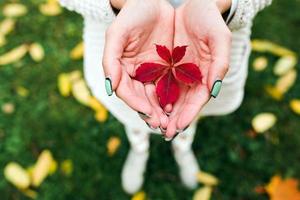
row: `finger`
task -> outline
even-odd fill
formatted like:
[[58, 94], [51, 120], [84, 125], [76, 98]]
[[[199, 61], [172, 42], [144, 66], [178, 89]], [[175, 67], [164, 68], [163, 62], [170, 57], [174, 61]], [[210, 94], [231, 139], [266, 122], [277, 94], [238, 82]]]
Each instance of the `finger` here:
[[117, 86], [116, 95], [124, 101], [131, 108], [139, 113], [145, 117], [143, 118], [150, 118], [152, 115], [152, 109], [151, 105], [148, 100], [144, 90], [144, 87], [142, 83], [131, 79], [128, 75], [127, 73], [122, 73], [122, 77], [118, 87]]
[[202, 84], [190, 89], [185, 99], [184, 105], [182, 108], [176, 123], [177, 131], [181, 132], [187, 128], [198, 116], [200, 112], [203, 107], [208, 101], [210, 98], [210, 94], [206, 85]]
[[229, 68], [230, 53], [231, 45], [231, 32], [227, 29], [229, 28], [224, 28], [224, 31], [215, 35], [210, 37], [208, 42], [208, 46], [210, 49], [212, 60], [211, 66], [209, 70], [208, 79], [208, 87], [211, 93], [211, 96], [215, 97], [218, 95], [221, 88], [222, 81], [226, 74]]
[[121, 78], [122, 70], [120, 60], [122, 56], [124, 48], [125, 48], [126, 38], [120, 31], [121, 30], [116, 30], [112, 24], [106, 32], [106, 37], [104, 50], [103, 57], [103, 67], [106, 79], [105, 80], [105, 87], [108, 95], [110, 96], [117, 88]]

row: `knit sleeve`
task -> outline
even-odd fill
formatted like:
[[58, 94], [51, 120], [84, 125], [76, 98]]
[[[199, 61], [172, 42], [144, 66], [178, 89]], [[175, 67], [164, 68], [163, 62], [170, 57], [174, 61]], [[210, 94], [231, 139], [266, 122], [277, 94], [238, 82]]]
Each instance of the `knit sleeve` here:
[[244, 27], [248, 24], [252, 22], [253, 19], [259, 11], [263, 10], [263, 9], [271, 4], [272, 0], [238, 0], [238, 3], [236, 11], [233, 17], [228, 26], [229, 26], [230, 30], [236, 30]]
[[112, 22], [115, 17], [115, 13], [114, 13], [109, 0], [60, 0], [60, 4], [68, 9], [72, 11], [74, 11], [82, 15], [83, 17], [88, 18], [93, 18], [93, 19], [102, 21], [108, 23]]

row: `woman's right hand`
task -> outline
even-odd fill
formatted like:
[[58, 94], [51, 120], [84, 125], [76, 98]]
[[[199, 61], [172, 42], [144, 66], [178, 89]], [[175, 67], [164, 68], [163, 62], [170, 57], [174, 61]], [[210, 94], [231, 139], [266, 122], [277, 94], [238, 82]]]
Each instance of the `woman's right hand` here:
[[170, 49], [172, 49], [174, 30], [174, 8], [165, 0], [153, 0], [149, 1], [131, 0], [127, 0], [125, 4], [114, 21], [108, 29], [106, 33], [106, 40], [103, 59], [103, 64], [105, 75], [108, 80], [111, 84], [106, 84], [111, 86], [111, 90], [129, 106], [136, 111], [145, 114], [143, 118], [151, 127], [155, 128], [159, 127], [166, 129], [168, 122], [168, 118], [160, 107], [155, 94], [155, 88], [154, 84], [145, 85], [130, 78], [134, 76], [135, 70], [141, 63], [149, 61], [158, 63], [161, 62], [155, 50], [155, 44], [161, 44], [166, 46]]

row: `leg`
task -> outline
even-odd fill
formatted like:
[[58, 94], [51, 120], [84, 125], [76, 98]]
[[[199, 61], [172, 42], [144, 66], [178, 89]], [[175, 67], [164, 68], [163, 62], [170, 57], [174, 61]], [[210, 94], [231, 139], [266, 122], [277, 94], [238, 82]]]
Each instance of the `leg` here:
[[124, 127], [130, 144], [130, 149], [126, 160], [122, 170], [122, 176], [121, 174], [123, 188], [127, 193], [132, 194], [136, 192], [141, 188], [144, 181], [144, 173], [146, 168], [146, 164], [149, 156], [149, 139], [150, 133], [145, 131], [140, 130], [129, 127]]
[[180, 173], [180, 177], [183, 183], [187, 188], [192, 189], [196, 188], [197, 186], [197, 173], [198, 173], [200, 169], [198, 165], [197, 160], [193, 152], [191, 147], [193, 142], [194, 136], [196, 132], [196, 127], [197, 123], [193, 122], [188, 129], [178, 135], [172, 142], [172, 146], [174, 154], [175, 159], [179, 167]]

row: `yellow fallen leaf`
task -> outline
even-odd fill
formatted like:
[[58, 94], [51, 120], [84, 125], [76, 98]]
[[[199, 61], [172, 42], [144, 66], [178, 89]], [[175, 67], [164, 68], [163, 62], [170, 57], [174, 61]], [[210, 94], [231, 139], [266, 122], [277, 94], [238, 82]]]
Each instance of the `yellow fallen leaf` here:
[[27, 97], [29, 94], [29, 90], [22, 86], [18, 86], [16, 89], [17, 94], [22, 97]]
[[272, 113], [261, 113], [257, 115], [252, 119], [252, 126], [254, 130], [258, 133], [262, 133], [268, 130], [274, 126], [277, 120], [276, 116]]
[[0, 34], [0, 47], [4, 46], [6, 44], [6, 40], [5, 36]]
[[18, 61], [25, 56], [28, 50], [28, 46], [25, 44], [24, 44], [17, 47], [6, 53], [0, 56], [0, 66], [10, 64]]
[[40, 12], [44, 15], [47, 16], [56, 16], [62, 13], [62, 9], [58, 3], [59, 2], [53, 1], [51, 1], [44, 4], [41, 4], [39, 7]]
[[196, 191], [193, 196], [193, 200], [210, 200], [212, 192], [212, 187], [209, 186], [205, 186], [197, 190]]
[[288, 55], [290, 56], [285, 56], [280, 58], [276, 63], [274, 67], [274, 74], [279, 76], [283, 75], [292, 69], [296, 66], [298, 60], [297, 60], [296, 56], [292, 56]]
[[77, 60], [82, 58], [83, 56], [84, 50], [84, 46], [83, 42], [78, 43], [71, 51], [70, 54], [70, 58], [74, 60]]
[[36, 199], [38, 194], [37, 193], [36, 191], [29, 189], [24, 189], [20, 191], [26, 196], [32, 199]]
[[2, 12], [5, 17], [19, 17], [25, 15], [27, 12], [27, 8], [23, 4], [15, 3], [9, 3], [11, 4], [7, 4], [3, 7], [3, 11]]
[[12, 103], [6, 103], [2, 105], [2, 112], [6, 114], [12, 114], [15, 110], [15, 105]]
[[37, 161], [32, 171], [32, 185], [36, 187], [38, 187], [49, 174], [52, 164], [54, 160], [50, 151], [48, 150], [44, 150], [39, 156]]
[[58, 80], [58, 88], [61, 95], [65, 97], [70, 96], [71, 92], [71, 89], [72, 87], [69, 75], [70, 74], [62, 73], [60, 75], [59, 73]]
[[91, 97], [90, 100], [89, 105], [93, 110], [97, 112], [98, 111], [102, 111], [107, 109], [94, 97]]
[[12, 31], [14, 30], [15, 26], [15, 20], [10, 18], [6, 18], [8, 19], [4, 19], [0, 24], [0, 35], [3, 35], [4, 36], [8, 34]]
[[118, 149], [121, 143], [121, 141], [119, 137], [113, 136], [114, 137], [110, 137], [107, 143], [107, 147], [108, 153], [109, 156], [113, 156]]
[[292, 51], [286, 48], [269, 41], [265, 40], [263, 40], [255, 39], [251, 41], [252, 50], [254, 51], [261, 52], [269, 52], [277, 56], [281, 56], [294, 55], [296, 54]]
[[295, 84], [297, 76], [297, 71], [294, 69], [291, 70], [277, 80], [276, 83], [275, 87], [283, 94], [284, 94]]
[[290, 108], [291, 108], [294, 113], [295, 111], [295, 113], [300, 115], [300, 99], [294, 99], [290, 101]]
[[268, 64], [268, 61], [266, 57], [262, 56], [257, 58], [256, 58], [253, 63], [253, 69], [256, 71], [261, 71], [265, 70]]
[[214, 186], [218, 184], [218, 179], [214, 176], [208, 173], [200, 171], [197, 175], [197, 179], [199, 182], [205, 184], [203, 185]]
[[272, 49], [270, 51], [271, 53], [280, 57], [283, 56], [287, 56], [292, 55], [290, 56], [295, 56], [295, 52], [292, 51], [284, 47], [278, 45], [274, 45]]
[[5, 166], [4, 173], [5, 178], [14, 185], [18, 188], [23, 189], [28, 188], [30, 184], [30, 178], [28, 174], [24, 168], [19, 165], [19, 164], [14, 162], [10, 162]]
[[61, 164], [61, 170], [64, 175], [69, 176], [72, 174], [73, 170], [73, 164], [72, 160], [68, 159], [66, 160], [64, 160]]
[[138, 192], [132, 196], [131, 200], [146, 200], [146, 193], [143, 191], [139, 191], [141, 192]]
[[74, 82], [72, 88], [72, 93], [76, 100], [80, 103], [86, 106], [89, 106], [89, 102], [90, 102], [91, 95], [88, 89], [84, 80], [82, 79]]
[[69, 73], [70, 81], [73, 83], [81, 79], [82, 79], [82, 75], [81, 71], [77, 70], [75, 70]]
[[106, 121], [108, 117], [108, 111], [107, 110], [103, 110], [101, 111], [97, 111], [95, 114], [95, 118], [98, 122], [102, 122], [101, 123]]
[[276, 88], [277, 87], [271, 86], [267, 86], [266, 85], [265, 90], [273, 99], [280, 101], [278, 100], [282, 100], [283, 96], [283, 93]]
[[44, 50], [41, 44], [37, 43], [34, 43], [30, 45], [29, 48], [29, 53], [32, 59], [36, 62], [40, 62], [42, 59], [43, 61], [43, 59], [45, 55]]
[[56, 160], [53, 159], [50, 166], [49, 171], [49, 175], [51, 175], [55, 173], [57, 169], [57, 164]]

